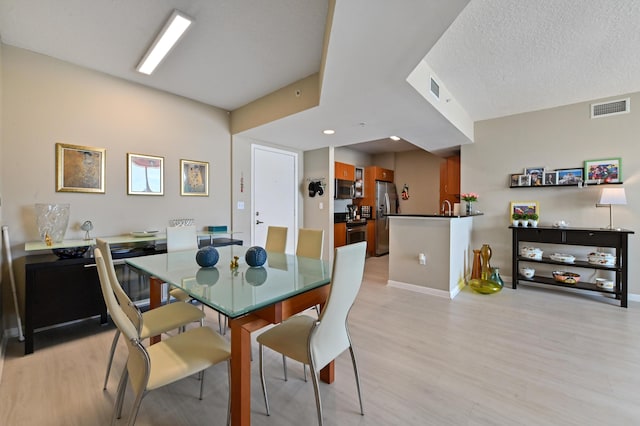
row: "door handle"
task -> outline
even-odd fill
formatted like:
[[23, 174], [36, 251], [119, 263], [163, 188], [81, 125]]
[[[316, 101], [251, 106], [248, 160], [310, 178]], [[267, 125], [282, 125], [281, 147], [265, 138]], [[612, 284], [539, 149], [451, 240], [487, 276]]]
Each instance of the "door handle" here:
[[263, 221], [257, 220], [256, 221], [257, 226], [258, 225], [264, 223]]

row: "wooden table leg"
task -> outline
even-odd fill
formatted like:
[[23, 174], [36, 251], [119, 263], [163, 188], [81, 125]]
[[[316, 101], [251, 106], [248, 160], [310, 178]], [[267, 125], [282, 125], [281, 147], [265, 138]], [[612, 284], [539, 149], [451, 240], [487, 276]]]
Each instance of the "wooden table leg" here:
[[240, 318], [228, 320], [231, 331], [231, 422], [232, 426], [250, 426], [251, 422], [251, 333], [269, 324], [270, 322], [253, 315]]
[[[156, 308], [160, 306], [162, 301], [162, 287], [163, 281], [155, 277], [151, 276], [150, 279], [150, 309]], [[155, 336], [150, 336], [150, 343], [153, 344], [161, 341], [161, 335]]]

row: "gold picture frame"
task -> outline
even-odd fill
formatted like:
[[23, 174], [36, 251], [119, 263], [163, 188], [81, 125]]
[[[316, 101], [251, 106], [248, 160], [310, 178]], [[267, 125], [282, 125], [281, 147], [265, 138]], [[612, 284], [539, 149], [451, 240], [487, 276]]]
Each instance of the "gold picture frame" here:
[[181, 159], [180, 162], [181, 189], [181, 196], [209, 196], [209, 163], [205, 162]]
[[538, 201], [510, 201], [510, 211], [509, 215], [510, 219], [514, 213], [523, 214], [530, 214], [534, 213], [540, 216], [540, 209]]
[[131, 153], [127, 153], [127, 195], [143, 195], [160, 196], [164, 195], [164, 157]]
[[105, 168], [106, 150], [102, 148], [75, 145], [60, 143], [56, 143], [56, 192], [102, 193], [105, 194]]

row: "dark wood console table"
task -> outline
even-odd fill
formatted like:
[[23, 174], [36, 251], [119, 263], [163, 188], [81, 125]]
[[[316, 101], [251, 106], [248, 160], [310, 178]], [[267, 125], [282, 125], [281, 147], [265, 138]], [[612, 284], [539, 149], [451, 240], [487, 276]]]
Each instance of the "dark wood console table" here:
[[[628, 230], [615, 230], [601, 229], [540, 227], [534, 228], [509, 226], [512, 230], [512, 273], [513, 277], [512, 288], [516, 290], [518, 283], [533, 282], [570, 288], [593, 291], [614, 295], [620, 302], [621, 307], [627, 307], [628, 282], [628, 236], [635, 232]], [[553, 260], [545, 255], [541, 260], [536, 260], [520, 255], [520, 242], [525, 242], [593, 247], [595, 249], [601, 247], [615, 249], [616, 264], [612, 266], [600, 265], [577, 259], [572, 263]], [[567, 267], [587, 268], [598, 270], [610, 271], [615, 273], [614, 288], [610, 290], [597, 287], [595, 283], [580, 281], [575, 284], [566, 284], [556, 281], [551, 277], [537, 274], [530, 278], [526, 278], [519, 274], [521, 262], [556, 265]]]

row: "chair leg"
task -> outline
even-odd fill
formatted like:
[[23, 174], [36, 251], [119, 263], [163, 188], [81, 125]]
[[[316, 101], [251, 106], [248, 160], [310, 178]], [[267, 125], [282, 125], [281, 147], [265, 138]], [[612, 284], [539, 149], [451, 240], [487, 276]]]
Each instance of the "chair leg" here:
[[115, 425], [116, 420], [121, 418], [123, 403], [126, 387], [128, 376], [128, 371], [126, 367], [122, 374], [117, 390], [114, 408], [111, 425]]
[[199, 399], [201, 400], [203, 399], [203, 395], [204, 383], [205, 370], [203, 370], [201, 371], [200, 382], [200, 392]]
[[286, 358], [284, 354], [282, 356], [283, 365], [284, 379], [286, 381], [288, 381], [288, 376]]
[[267, 394], [266, 385], [264, 374], [263, 353], [264, 352], [262, 344], [259, 344], [259, 360], [260, 376], [263, 393], [267, 415], [269, 416], [270, 412]]
[[139, 410], [142, 400], [146, 393], [147, 392], [143, 391], [138, 395], [136, 395], [133, 406], [132, 406], [128, 422], [128, 426], [134, 426]]
[[316, 403], [317, 408], [318, 422], [319, 426], [323, 426], [323, 418], [321, 400], [318, 379], [316, 370], [312, 361], [309, 366], [313, 384]]
[[361, 415], [364, 415], [361, 393], [360, 383], [356, 360], [354, 351], [352, 346], [349, 346], [350, 353], [354, 370], [355, 377], [357, 388], [358, 395], [359, 399], [360, 409]]
[[116, 328], [116, 332], [113, 339], [109, 356], [108, 364], [105, 376], [103, 390], [107, 390], [107, 385], [114, 356], [115, 351], [120, 334], [120, 330]]

